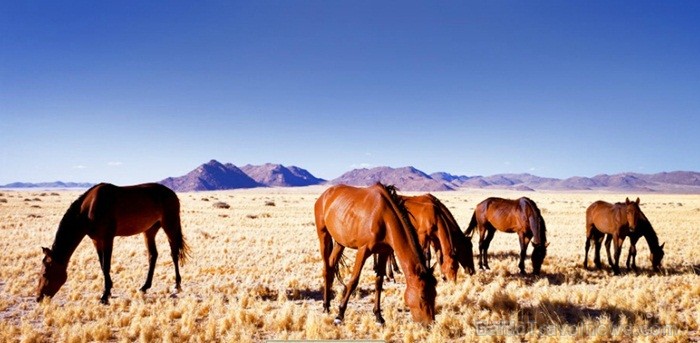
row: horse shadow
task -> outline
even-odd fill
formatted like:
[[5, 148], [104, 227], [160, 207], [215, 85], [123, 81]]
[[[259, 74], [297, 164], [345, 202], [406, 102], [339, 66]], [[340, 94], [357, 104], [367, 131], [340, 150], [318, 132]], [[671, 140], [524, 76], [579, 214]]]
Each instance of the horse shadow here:
[[322, 289], [314, 289], [314, 290], [307, 288], [301, 289], [287, 289], [286, 292], [287, 299], [296, 301], [299, 300], [306, 300], [323, 301], [323, 293]]
[[610, 305], [599, 309], [586, 307], [581, 305], [560, 301], [542, 300], [539, 305], [534, 306], [522, 307], [518, 315], [520, 322], [527, 323], [535, 323], [539, 325], [565, 325], [579, 327], [592, 318], [598, 318], [607, 317], [612, 325], [617, 326], [621, 325], [624, 317], [633, 322], [635, 317], [643, 316], [647, 320], [647, 325], [651, 325], [655, 326], [660, 325], [659, 318], [652, 313], [642, 313], [629, 310]]
[[[520, 256], [519, 252], [513, 251], [498, 251], [494, 252], [489, 252], [488, 255], [489, 260], [493, 258], [494, 259], [502, 260], [513, 259], [519, 260]], [[478, 257], [478, 253], [475, 257], [475, 258]], [[529, 258], [529, 253], [528, 256]]]

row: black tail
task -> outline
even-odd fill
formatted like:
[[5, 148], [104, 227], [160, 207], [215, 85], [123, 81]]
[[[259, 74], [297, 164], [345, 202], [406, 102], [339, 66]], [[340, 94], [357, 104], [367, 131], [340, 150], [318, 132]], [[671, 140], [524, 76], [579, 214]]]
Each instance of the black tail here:
[[464, 234], [469, 240], [471, 239], [474, 228], [476, 228], [477, 224], [476, 213], [476, 211], [475, 211], [470, 221], [469, 225], [464, 233]]
[[190, 255], [190, 247], [186, 242], [182, 230], [180, 215], [180, 205], [179, 200], [173, 192], [174, 198], [170, 198], [175, 202], [172, 206], [170, 215], [168, 219], [166, 219], [166, 224], [168, 228], [167, 236], [172, 250], [177, 251], [179, 264], [184, 265]]
[[342, 253], [339, 257], [337, 262], [334, 267], [335, 271], [334, 272], [335, 276], [338, 281], [343, 287], [347, 287], [343, 280], [342, 274], [341, 271], [341, 267], [343, 268], [347, 268], [347, 265], [343, 254]]

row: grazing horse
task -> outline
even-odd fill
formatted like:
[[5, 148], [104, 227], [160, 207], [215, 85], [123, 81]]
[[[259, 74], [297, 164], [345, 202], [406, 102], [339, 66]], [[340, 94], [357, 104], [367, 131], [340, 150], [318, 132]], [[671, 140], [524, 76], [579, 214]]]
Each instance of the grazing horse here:
[[528, 246], [531, 240], [534, 248], [531, 258], [533, 267], [533, 274], [538, 275], [545, 257], [548, 244], [546, 237], [546, 227], [540, 211], [534, 201], [525, 197], [513, 200], [492, 197], [485, 200], [477, 205], [465, 234], [467, 237], [471, 237], [474, 228], [478, 227], [480, 235], [479, 248], [479, 265], [481, 269], [489, 269], [487, 254], [490, 243], [496, 230], [511, 233], [518, 233], [521, 248], [519, 266], [521, 274], [525, 274], [525, 260]]
[[170, 189], [162, 185], [153, 183], [124, 187], [120, 187], [105, 183], [101, 183], [92, 187], [72, 203], [60, 222], [52, 248], [42, 248], [44, 253], [42, 273], [39, 280], [38, 301], [46, 296], [53, 297], [67, 280], [67, 266], [71, 256], [84, 237], [89, 236], [92, 240], [97, 252], [104, 279], [104, 291], [100, 302], [107, 305], [112, 286], [110, 271], [113, 244], [115, 236], [127, 236], [143, 233], [149, 256], [149, 267], [146, 281], [140, 291], [145, 292], [150, 288], [158, 254], [154, 237], [162, 226], [168, 238], [175, 270], [176, 282], [176, 289], [180, 290], [181, 277], [179, 271], [179, 261], [184, 262], [188, 254], [189, 250], [182, 233], [179, 213], [180, 205], [177, 195]]
[[[644, 235], [650, 248], [652, 266], [655, 271], [659, 271], [664, 253], [663, 248], [665, 244], [659, 245], [658, 237], [649, 221], [639, 207], [640, 199], [631, 202], [628, 197], [624, 203], [611, 204], [603, 201], [598, 201], [589, 206], [587, 210], [586, 226], [587, 234], [584, 268], [587, 268], [588, 260], [588, 253], [592, 240], [595, 244], [595, 249], [594, 263], [599, 270], [602, 266], [600, 259], [600, 248], [603, 236], [606, 236], [605, 244], [608, 261], [615, 274], [620, 274], [619, 261], [622, 246], [626, 237], [629, 236], [631, 244], [626, 264], [628, 268], [636, 269], [636, 242]], [[611, 259], [610, 246], [613, 241], [615, 245], [615, 259]]]
[[[402, 196], [405, 205], [409, 212], [412, 225], [416, 228], [419, 242], [425, 254], [428, 265], [430, 260], [430, 245], [435, 250], [444, 278], [451, 281], [456, 281], [458, 269], [460, 265], [470, 274], [474, 274], [474, 265], [471, 241], [466, 238], [451, 213], [441, 201], [431, 194], [425, 194], [418, 196]], [[391, 271], [396, 265], [395, 259], [389, 259], [389, 279], [393, 278]]]
[[425, 258], [421, 250], [415, 230], [412, 226], [407, 212], [393, 186], [386, 186], [379, 183], [366, 188], [358, 188], [345, 185], [332, 186], [319, 197], [315, 204], [315, 220], [323, 264], [324, 288], [324, 312], [330, 312], [330, 301], [334, 275], [342, 282], [342, 278], [339, 273], [339, 265], [345, 248], [357, 249], [356, 259], [349, 284], [344, 293], [335, 322], [337, 324], [342, 323], [349, 298], [357, 286], [362, 268], [367, 258], [374, 254], [378, 254], [375, 304], [373, 311], [378, 323], [383, 324], [380, 306], [383, 279], [386, 273], [387, 260], [393, 251], [398, 258], [407, 281], [404, 299], [411, 312], [414, 321], [425, 324], [433, 323], [435, 316], [436, 281], [431, 268], [426, 267]]

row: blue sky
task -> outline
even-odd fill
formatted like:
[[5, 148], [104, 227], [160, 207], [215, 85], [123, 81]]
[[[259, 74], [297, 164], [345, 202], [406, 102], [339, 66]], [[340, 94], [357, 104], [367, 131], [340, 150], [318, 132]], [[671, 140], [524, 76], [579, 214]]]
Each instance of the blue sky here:
[[0, 5], [0, 184], [16, 181], [103, 181], [124, 184], [152, 181], [183, 174], [212, 158], [239, 165], [270, 162], [302, 166], [318, 176], [331, 179], [354, 167], [387, 165], [395, 167], [411, 165], [428, 172], [443, 171], [468, 175], [522, 172], [551, 177], [590, 176], [600, 173], [700, 170], [700, 14], [699, 2], [517, 1], [447, 2], [331, 2], [327, 1], [173, 2], [158, 4], [122, 1], [109, 4], [91, 1], [78, 2], [3, 1]]

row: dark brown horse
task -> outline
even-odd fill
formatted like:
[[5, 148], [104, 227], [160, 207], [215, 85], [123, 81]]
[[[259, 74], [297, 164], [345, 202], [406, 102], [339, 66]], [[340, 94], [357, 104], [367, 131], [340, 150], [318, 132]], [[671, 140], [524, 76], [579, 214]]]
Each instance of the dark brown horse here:
[[42, 273], [39, 280], [38, 297], [39, 302], [43, 297], [55, 295], [67, 279], [67, 266], [71, 256], [84, 237], [89, 236], [92, 240], [97, 252], [104, 279], [104, 291], [100, 302], [107, 304], [112, 286], [110, 271], [113, 244], [115, 236], [127, 236], [144, 233], [145, 241], [149, 255], [149, 267], [146, 282], [140, 290], [144, 292], [150, 288], [158, 254], [155, 242], [156, 233], [162, 226], [169, 240], [176, 278], [176, 288], [180, 291], [181, 277], [179, 271], [179, 262], [184, 262], [189, 250], [182, 233], [179, 213], [180, 205], [176, 194], [165, 186], [154, 183], [123, 187], [102, 183], [91, 188], [72, 203], [60, 222], [52, 248], [42, 248], [44, 253]]
[[546, 237], [546, 227], [540, 211], [534, 201], [525, 197], [513, 200], [492, 197], [481, 202], [476, 207], [465, 235], [471, 237], [473, 229], [478, 227], [480, 235], [479, 248], [479, 265], [481, 269], [489, 269], [487, 255], [489, 246], [496, 230], [511, 233], [518, 233], [521, 248], [519, 266], [521, 274], [525, 274], [525, 260], [528, 246], [531, 240], [534, 248], [531, 257], [533, 268], [533, 274], [539, 274], [546, 252], [548, 244]]
[[[665, 255], [664, 250], [665, 243], [659, 245], [659, 241], [655, 231], [648, 220], [642, 220], [640, 219], [634, 232], [629, 232], [630, 242], [631, 243], [626, 262], [627, 269], [631, 269], [637, 272], [636, 259], [636, 243], [641, 237], [645, 237], [650, 250], [650, 261], [653, 269], [656, 273], [661, 270], [661, 263], [664, 256]], [[613, 235], [607, 234], [606, 237], [605, 243], [609, 264], [613, 265], [610, 252], [610, 245], [613, 240]]]
[[384, 323], [381, 313], [380, 305], [383, 280], [386, 273], [387, 260], [393, 250], [398, 258], [407, 281], [404, 299], [411, 312], [414, 321], [426, 324], [433, 322], [435, 317], [436, 282], [431, 269], [427, 267], [415, 231], [408, 218], [408, 214], [394, 188], [379, 183], [366, 188], [359, 188], [343, 185], [336, 185], [326, 190], [315, 203], [315, 219], [323, 262], [324, 288], [323, 312], [329, 312], [333, 279], [336, 275], [342, 284], [342, 279], [339, 274], [339, 263], [345, 248], [358, 249], [351, 279], [345, 290], [335, 322], [342, 323], [349, 298], [357, 286], [362, 268], [367, 258], [374, 254], [378, 254], [375, 304], [373, 312], [378, 323]]
[[[598, 269], [603, 268], [600, 259], [600, 250], [604, 236], [610, 235], [606, 242], [606, 250], [608, 254], [608, 261], [615, 275], [620, 274], [619, 263], [621, 248], [625, 238], [629, 235], [633, 244], [629, 251], [631, 256], [636, 256], [636, 242], [642, 235], [646, 237], [652, 253], [652, 264], [656, 270], [660, 265], [663, 254], [663, 245], [659, 246], [657, 237], [648, 220], [639, 207], [640, 199], [638, 198], [633, 202], [627, 198], [625, 202], [612, 204], [602, 201], [597, 201], [590, 205], [586, 212], [586, 236], [584, 268], [588, 268], [588, 254], [592, 240], [595, 245], [594, 263]], [[610, 257], [610, 242], [614, 243], [614, 260]], [[628, 256], [628, 267], [630, 262]]]
[[[438, 262], [441, 267], [444, 278], [452, 281], [456, 281], [458, 269], [460, 265], [470, 274], [474, 274], [474, 267], [471, 241], [466, 238], [451, 213], [441, 201], [431, 194], [426, 194], [417, 196], [402, 196], [405, 205], [409, 212], [412, 225], [416, 228], [419, 241], [427, 260], [428, 265], [430, 260], [430, 247], [432, 246], [436, 253]], [[396, 266], [395, 260], [389, 259], [389, 278], [392, 278], [391, 268]]]

